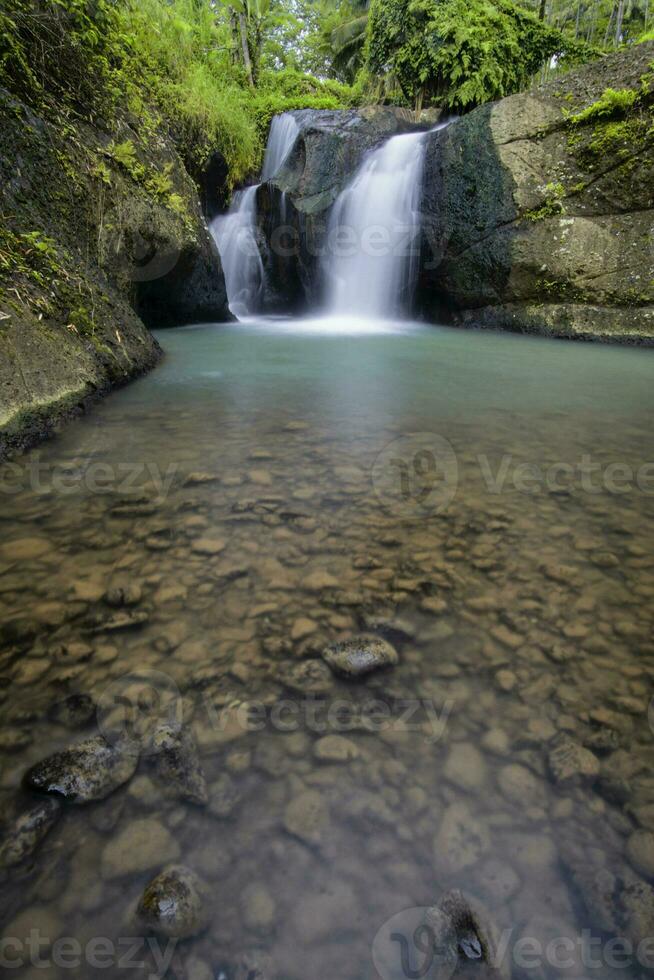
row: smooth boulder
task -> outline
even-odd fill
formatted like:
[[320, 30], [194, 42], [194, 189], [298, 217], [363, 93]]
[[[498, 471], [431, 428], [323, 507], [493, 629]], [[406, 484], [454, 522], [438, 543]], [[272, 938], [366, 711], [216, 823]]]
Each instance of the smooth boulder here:
[[400, 661], [396, 650], [388, 641], [376, 636], [367, 634], [362, 634], [346, 640], [333, 643], [324, 650], [322, 655], [324, 660], [332, 671], [337, 675], [348, 678], [358, 678], [380, 669], [397, 665]]
[[48, 757], [30, 768], [24, 778], [26, 786], [30, 789], [62, 796], [69, 803], [82, 804], [104, 799], [122, 785], [130, 780], [137, 768], [139, 756], [138, 751], [134, 744], [125, 740], [110, 745], [102, 736], [95, 736]]

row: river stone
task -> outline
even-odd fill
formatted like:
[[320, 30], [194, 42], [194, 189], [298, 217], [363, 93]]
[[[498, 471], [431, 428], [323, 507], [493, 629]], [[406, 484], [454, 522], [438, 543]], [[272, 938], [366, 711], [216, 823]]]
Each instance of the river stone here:
[[593, 753], [566, 736], [562, 736], [549, 754], [549, 765], [550, 771], [555, 781], [560, 784], [567, 784], [578, 781], [593, 783], [600, 773], [600, 761]]
[[487, 769], [484, 757], [471, 742], [457, 744], [453, 746], [446, 760], [443, 772], [446, 778], [464, 791], [470, 791], [481, 788], [486, 781]]
[[216, 817], [220, 819], [226, 819], [231, 815], [240, 801], [241, 796], [234, 781], [228, 773], [222, 773], [218, 778], [211, 786], [209, 796], [209, 811]]
[[636, 830], [629, 838], [626, 845], [626, 851], [628, 859], [636, 870], [649, 877], [654, 877], [654, 833], [646, 830]]
[[357, 747], [351, 740], [339, 735], [328, 735], [318, 740], [314, 746], [314, 755], [316, 759], [320, 761], [342, 763], [351, 761], [355, 759], [360, 755]]
[[498, 776], [498, 782], [504, 797], [512, 803], [522, 807], [526, 807], [535, 805], [542, 806], [545, 801], [545, 789], [543, 783], [524, 766], [517, 764], [509, 764], [500, 770]]
[[207, 885], [192, 871], [183, 865], [173, 865], [163, 871], [148, 884], [140, 900], [137, 911], [139, 919], [155, 934], [172, 939], [183, 939], [199, 934], [207, 927], [209, 920], [209, 891]]
[[137, 767], [139, 755], [135, 745], [126, 741], [110, 744], [100, 736], [95, 736], [45, 759], [29, 769], [24, 778], [27, 787], [34, 790], [61, 795], [70, 803], [83, 804], [103, 799], [130, 780]]
[[279, 679], [282, 684], [296, 693], [321, 696], [328, 694], [333, 690], [334, 684], [332, 675], [326, 664], [317, 660], [308, 660], [283, 667], [280, 672]]
[[158, 727], [154, 733], [152, 740], [153, 761], [157, 775], [174, 797], [199, 805], [206, 805], [209, 799], [205, 776], [201, 766], [197, 745], [190, 730], [177, 725], [163, 724]]
[[20, 816], [11, 827], [7, 829], [5, 842], [0, 846], [0, 868], [7, 868], [14, 867], [33, 855], [43, 840], [61, 816], [62, 804], [57, 798], [47, 798], [37, 803], [29, 810]]
[[484, 895], [495, 906], [508, 902], [519, 890], [521, 886], [521, 879], [512, 867], [506, 862], [490, 857], [480, 869], [477, 879]]
[[459, 967], [463, 968], [472, 960], [477, 964], [485, 964], [486, 969], [482, 975], [492, 975], [509, 978], [510, 969], [505, 956], [498, 955], [498, 945], [499, 933], [489, 914], [478, 901], [457, 889], [453, 889], [442, 896], [437, 905], [426, 911], [425, 922], [432, 945], [433, 961], [428, 975], [435, 980], [449, 980]]
[[268, 932], [274, 924], [276, 907], [274, 899], [265, 885], [260, 882], [253, 882], [244, 889], [241, 901], [244, 922], [247, 928], [260, 932]]
[[445, 875], [454, 875], [475, 864], [490, 851], [490, 837], [485, 825], [474, 816], [466, 803], [453, 803], [444, 811], [439, 829], [434, 840], [434, 859], [437, 871]]
[[114, 608], [129, 607], [137, 605], [141, 602], [143, 595], [142, 588], [137, 584], [132, 583], [117, 587], [108, 590], [103, 597], [106, 604]]
[[109, 841], [103, 851], [101, 860], [102, 876], [106, 881], [132, 874], [139, 874], [153, 869], [177, 860], [180, 855], [179, 845], [164, 826], [157, 819], [147, 818], [132, 821], [120, 834]]
[[81, 728], [90, 723], [96, 712], [96, 705], [92, 697], [87, 694], [73, 694], [54, 704], [49, 713], [51, 720], [56, 723], [72, 729]]
[[347, 640], [333, 643], [324, 650], [322, 655], [325, 662], [335, 674], [348, 678], [355, 678], [364, 676], [378, 669], [397, 665], [399, 661], [398, 653], [389, 642], [372, 634], [361, 634]]
[[300, 793], [291, 800], [285, 809], [283, 822], [287, 832], [308, 844], [313, 845], [320, 844], [323, 832], [328, 822], [329, 816], [326, 804], [321, 794], [314, 790], [307, 790]]

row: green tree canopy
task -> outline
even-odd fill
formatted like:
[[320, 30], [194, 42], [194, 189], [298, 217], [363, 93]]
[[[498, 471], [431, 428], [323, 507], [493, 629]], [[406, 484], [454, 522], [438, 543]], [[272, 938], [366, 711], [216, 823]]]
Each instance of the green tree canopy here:
[[397, 79], [406, 98], [420, 106], [425, 99], [439, 102], [455, 109], [463, 109], [505, 96], [524, 88], [538, 69], [556, 54], [559, 58], [580, 53], [581, 44], [546, 23], [533, 13], [506, 0], [372, 0], [368, 29], [368, 67], [376, 75], [392, 73]]

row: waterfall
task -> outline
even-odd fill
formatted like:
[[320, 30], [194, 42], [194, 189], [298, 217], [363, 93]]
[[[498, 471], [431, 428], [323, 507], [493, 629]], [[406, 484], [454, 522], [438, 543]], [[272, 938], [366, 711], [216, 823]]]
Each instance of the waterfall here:
[[[257, 191], [261, 185], [257, 184], [235, 194], [228, 214], [219, 216], [211, 223], [210, 230], [221, 256], [230, 310], [239, 319], [255, 313], [262, 303], [265, 283], [265, 272], [257, 241]], [[299, 132], [295, 119], [289, 112], [273, 118], [262, 171], [262, 182], [270, 180], [278, 173], [291, 151]], [[284, 193], [283, 200], [285, 207], [286, 197]]]
[[264, 286], [264, 269], [256, 238], [256, 196], [259, 184], [235, 193], [229, 213], [217, 217], [212, 223], [210, 229], [221, 256], [230, 310], [239, 319], [255, 312], [261, 300]]
[[262, 182], [270, 180], [278, 173], [291, 152], [299, 132], [297, 124], [293, 116], [288, 112], [274, 117], [271, 126], [262, 172]]
[[420, 247], [420, 212], [426, 133], [414, 133], [395, 137], [367, 156], [353, 180], [336, 201], [329, 221], [328, 254], [325, 271], [328, 279], [328, 308], [330, 314], [387, 318], [408, 313], [415, 284]]

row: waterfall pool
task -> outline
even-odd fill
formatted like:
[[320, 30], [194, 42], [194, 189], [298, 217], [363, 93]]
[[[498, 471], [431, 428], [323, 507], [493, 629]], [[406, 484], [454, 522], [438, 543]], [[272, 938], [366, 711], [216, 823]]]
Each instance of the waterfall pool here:
[[[2, 935], [23, 940], [32, 928], [44, 935], [42, 978], [71, 976], [53, 957], [53, 940], [70, 936], [85, 949], [101, 936], [126, 956], [136, 903], [149, 881], [171, 862], [185, 864], [205, 880], [206, 930], [170, 948], [175, 977], [360, 980], [444, 975], [418, 942], [419, 969], [402, 964], [403, 943], [414, 944], [421, 913], [451, 887], [478, 898], [506, 941], [499, 974], [545, 978], [640, 976], [636, 948], [654, 914], [652, 835], [654, 828], [654, 736], [650, 700], [654, 691], [654, 358], [645, 351], [404, 324], [253, 320], [234, 325], [185, 328], [158, 334], [167, 357], [156, 371], [107, 399], [48, 443], [0, 470], [1, 807], [11, 819], [36, 799], [20, 786], [27, 767], [98, 729], [111, 741], [132, 730], [145, 733], [138, 772], [104, 801], [69, 807], [24, 867], [9, 872], [2, 889]], [[169, 718], [170, 705], [194, 734], [209, 790], [208, 807], [180, 800], [171, 777], [162, 780], [148, 739], [152, 723]], [[390, 639], [400, 664], [356, 683], [331, 676], [319, 657], [327, 644], [363, 631]], [[605, 935], [620, 933], [634, 946], [623, 968], [606, 953]], [[136, 955], [157, 976], [152, 950], [142, 940]], [[584, 935], [596, 941], [592, 970], [585, 961]], [[22, 963], [15, 977], [36, 975], [22, 946]], [[75, 976], [106, 975], [87, 964]], [[144, 976], [128, 965], [110, 975]]]

